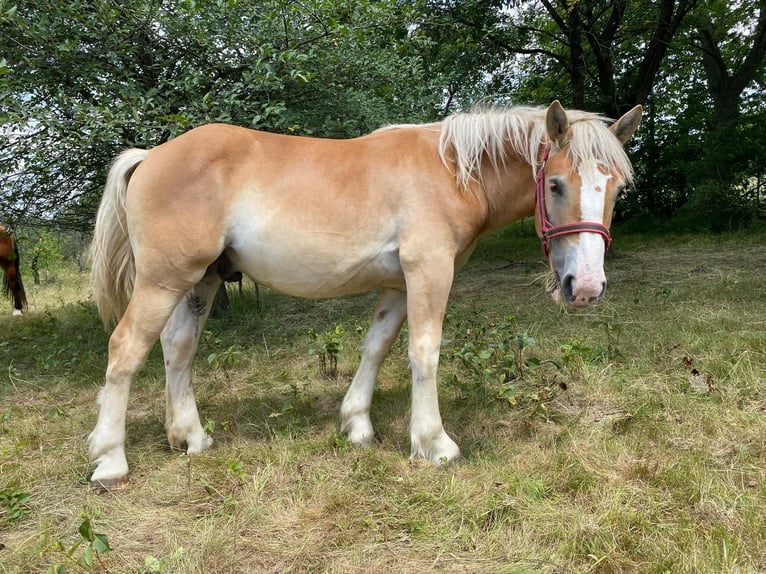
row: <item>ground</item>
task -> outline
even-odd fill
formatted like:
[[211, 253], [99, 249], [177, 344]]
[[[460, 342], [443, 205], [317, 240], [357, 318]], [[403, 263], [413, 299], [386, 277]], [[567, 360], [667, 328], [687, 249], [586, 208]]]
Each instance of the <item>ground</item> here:
[[[374, 304], [374, 295], [319, 301], [292, 299], [265, 290], [260, 311], [248, 282], [243, 296], [232, 290], [230, 316], [208, 322], [194, 371], [200, 412], [216, 442], [211, 451], [193, 456], [168, 450], [163, 428], [164, 404], [161, 354], [157, 348], [131, 390], [127, 448], [132, 480], [125, 490], [99, 495], [89, 489], [86, 438], [96, 420], [95, 398], [105, 369], [107, 339], [88, 297], [87, 278], [63, 267], [39, 287], [29, 285], [30, 310], [23, 318], [12, 317], [9, 304], [0, 320], [0, 572], [305, 572], [741, 572], [766, 572], [766, 283], [766, 237], [753, 235], [617, 238], [607, 262], [608, 302], [588, 312], [565, 312], [544, 293], [544, 268], [535, 240], [513, 229], [488, 238], [456, 281], [445, 325], [439, 389], [445, 427], [462, 448], [464, 461], [442, 469], [408, 458], [409, 390], [405, 331], [383, 368], [372, 412], [379, 441], [369, 450], [354, 449], [338, 432], [340, 402], [359, 358], [358, 348]], [[323, 376], [310, 330], [328, 338], [342, 325], [338, 375]]]

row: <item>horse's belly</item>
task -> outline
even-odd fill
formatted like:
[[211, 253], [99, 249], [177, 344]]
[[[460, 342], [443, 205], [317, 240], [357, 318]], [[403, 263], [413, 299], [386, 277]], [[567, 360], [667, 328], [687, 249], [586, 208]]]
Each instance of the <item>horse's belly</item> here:
[[290, 295], [305, 297], [328, 297], [369, 291], [384, 286], [404, 289], [404, 279], [398, 256], [398, 245], [384, 244], [380, 249], [346, 245], [342, 241], [329, 245], [318, 243], [312, 246], [309, 242], [275, 241], [264, 244], [257, 244], [249, 249], [244, 246], [230, 249], [228, 255], [237, 268], [259, 284]]

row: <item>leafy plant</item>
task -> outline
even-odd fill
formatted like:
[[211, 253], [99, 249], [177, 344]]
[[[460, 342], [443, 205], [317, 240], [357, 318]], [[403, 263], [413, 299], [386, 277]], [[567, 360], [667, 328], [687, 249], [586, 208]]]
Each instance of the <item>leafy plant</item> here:
[[0, 502], [4, 507], [4, 512], [6, 519], [12, 522], [18, 521], [25, 517], [29, 511], [28, 504], [32, 495], [17, 488], [13, 487], [7, 487], [0, 491]]
[[623, 354], [620, 348], [620, 339], [622, 335], [623, 329], [621, 325], [616, 325], [605, 321], [603, 324], [606, 342], [605, 348], [606, 352], [605, 359], [614, 360], [621, 358]]
[[235, 477], [240, 481], [242, 481], [246, 478], [246, 474], [245, 469], [243, 462], [239, 459], [234, 459], [229, 461], [228, 472]]
[[578, 338], [566, 341], [560, 345], [560, 349], [563, 353], [562, 357], [562, 361], [565, 365], [569, 365], [579, 360], [588, 363], [595, 363], [604, 361], [608, 356], [608, 350], [601, 346], [593, 346]]
[[[224, 370], [234, 367], [240, 366], [243, 362], [244, 354], [239, 345], [234, 344], [221, 351], [214, 351], [208, 354], [207, 359], [208, 364], [217, 370], [223, 369]], [[203, 332], [203, 340], [206, 345], [215, 348], [220, 348], [223, 344], [222, 340], [211, 331], [207, 330]]]
[[[101, 558], [112, 551], [106, 534], [98, 533], [94, 530], [90, 515], [82, 513], [82, 522], [78, 529], [79, 538], [68, 550], [60, 540], [56, 545], [56, 549], [65, 553], [67, 563], [59, 563], [51, 565], [47, 570], [47, 574], [64, 574], [66, 570], [66, 564], [73, 565], [85, 571], [90, 572], [94, 571], [94, 557], [100, 569], [108, 572], [109, 570]], [[78, 559], [73, 556], [83, 544], [85, 547]]]
[[36, 242], [29, 251], [31, 256], [31, 267], [35, 284], [39, 285], [41, 281], [40, 274], [41, 269], [49, 270], [60, 265], [63, 258], [60, 247], [60, 240], [47, 230], [40, 231]]
[[320, 365], [320, 371], [323, 376], [332, 379], [337, 379], [338, 373], [338, 363], [340, 356], [344, 331], [343, 325], [337, 323], [334, 328], [328, 330], [323, 333], [319, 333], [313, 329], [309, 329], [308, 333], [309, 341], [309, 354], [318, 356]]
[[464, 334], [467, 340], [460, 349], [454, 351], [450, 357], [462, 367], [460, 372], [452, 373], [452, 382], [464, 397], [474, 396], [481, 401], [488, 399], [500, 399], [516, 405], [518, 395], [517, 383], [525, 379], [530, 371], [540, 367], [541, 361], [538, 357], [528, 356], [528, 349], [535, 344], [535, 339], [525, 332], [516, 332], [515, 325], [516, 320], [515, 316], [510, 315], [498, 323], [484, 323], [465, 329]]
[[145, 572], [148, 574], [161, 574], [168, 571], [173, 566], [177, 564], [182, 558], [185, 551], [183, 547], [178, 547], [168, 556], [163, 558], [159, 558], [152, 555], [147, 555], [144, 560]]
[[218, 353], [214, 352], [208, 355], [207, 362], [216, 369], [226, 369], [240, 365], [242, 361], [243, 353], [238, 347], [237, 345], [231, 345], [226, 349]]

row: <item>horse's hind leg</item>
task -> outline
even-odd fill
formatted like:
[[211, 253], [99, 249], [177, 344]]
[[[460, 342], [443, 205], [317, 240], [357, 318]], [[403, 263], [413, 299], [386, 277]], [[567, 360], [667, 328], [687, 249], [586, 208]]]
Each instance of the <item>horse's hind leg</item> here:
[[197, 348], [202, 330], [221, 282], [219, 275], [211, 275], [206, 277], [188, 293], [176, 307], [161, 334], [161, 340], [165, 362], [166, 376], [166, 419], [165, 424], [168, 440], [171, 448], [181, 449], [191, 453], [203, 451], [211, 445], [212, 441], [201, 425], [192, 384], [192, 364]]
[[12, 294], [14, 311], [13, 310], [13, 315], [22, 315], [24, 307], [26, 306], [26, 297], [20, 275], [16, 270], [14, 273], [13, 279], [10, 286]]
[[149, 352], [159, 336], [172, 311], [183, 296], [183, 291], [166, 289], [140, 280], [135, 285], [131, 301], [109, 340], [109, 357], [105, 384], [99, 396], [100, 408], [97, 423], [89, 438], [89, 458], [96, 466], [90, 480], [94, 486], [111, 487], [121, 485], [128, 477], [128, 466], [124, 451], [126, 417], [130, 385], [135, 375], [143, 365]]
[[343, 401], [341, 409], [341, 429], [352, 443], [362, 446], [368, 446], [373, 438], [373, 429], [370, 417], [370, 409], [375, 383], [381, 364], [389, 352], [401, 328], [407, 313], [407, 293], [391, 289], [384, 289], [381, 293], [375, 311], [373, 322], [365, 338], [361, 362]]
[[13, 312], [13, 316], [21, 315], [25, 304], [26, 299], [24, 293], [20, 280], [15, 267], [12, 263], [1, 259], [4, 274], [3, 281], [3, 290], [6, 295], [10, 294], [12, 300]]

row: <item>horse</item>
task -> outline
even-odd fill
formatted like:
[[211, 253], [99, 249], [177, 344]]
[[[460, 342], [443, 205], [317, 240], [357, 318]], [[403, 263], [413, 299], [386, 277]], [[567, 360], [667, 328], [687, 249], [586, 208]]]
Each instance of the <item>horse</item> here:
[[20, 259], [17, 241], [13, 232], [9, 229], [0, 225], [0, 267], [4, 271], [3, 289], [4, 295], [12, 297], [13, 315], [22, 315], [23, 311], [27, 306], [26, 294], [23, 285], [20, 270]]
[[88, 438], [93, 488], [109, 489], [127, 485], [129, 469], [125, 452], [126, 409], [131, 382], [159, 338], [166, 368], [166, 433], [170, 448], [198, 454], [213, 443], [201, 424], [191, 381], [192, 363], [202, 329], [222, 280], [242, 271], [258, 284], [294, 296], [317, 298], [380, 290], [372, 321], [363, 343], [361, 362], [340, 405], [340, 427], [352, 444], [367, 448], [374, 438], [370, 410], [378, 370], [407, 318], [409, 330], [408, 353], [412, 379], [410, 424], [411, 454], [443, 465], [460, 458], [460, 449], [443, 427], [437, 396], [437, 372], [444, 315], [455, 271], [467, 261], [480, 237], [499, 227], [536, 213], [536, 227], [557, 282], [552, 296], [564, 304], [584, 308], [603, 299], [606, 283], [603, 262], [615, 200], [632, 178], [632, 168], [623, 146], [636, 131], [643, 111], [638, 105], [614, 122], [594, 113], [564, 109], [557, 100], [547, 107], [492, 108], [454, 114], [437, 123], [392, 125], [358, 138], [337, 140], [268, 133], [222, 124], [203, 125], [150, 150], [126, 149], [112, 164], [97, 215], [91, 247], [93, 296], [106, 327], [117, 321], [109, 341], [108, 363], [95, 426]]

